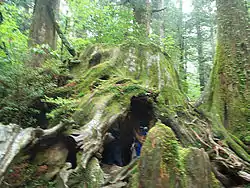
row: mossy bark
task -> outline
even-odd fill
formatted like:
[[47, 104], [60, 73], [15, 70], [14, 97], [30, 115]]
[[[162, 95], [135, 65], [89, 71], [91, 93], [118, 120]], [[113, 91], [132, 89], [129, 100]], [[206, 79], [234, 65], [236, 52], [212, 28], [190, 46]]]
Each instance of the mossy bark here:
[[177, 141], [175, 135], [170, 128], [159, 122], [157, 122], [155, 126], [150, 131], [143, 147], [142, 153], [137, 169], [138, 172], [133, 175], [131, 179], [131, 187], [136, 188], [162, 188], [166, 187], [171, 188], [181, 187], [194, 188], [209, 188], [216, 187], [216, 185], [220, 185], [217, 181], [213, 182], [212, 178], [213, 172], [212, 174], [209, 158], [203, 149], [193, 148], [186, 149], [181, 147]]
[[218, 29], [216, 53], [214, 65], [211, 77], [211, 84], [209, 96], [205, 104], [207, 110], [211, 112], [217, 122], [214, 121], [214, 124], [220, 124], [237, 136], [239, 136], [244, 141], [246, 136], [250, 133], [250, 128], [249, 119], [250, 115], [249, 111], [250, 97], [249, 85], [250, 55], [250, 31], [248, 19], [248, 15], [245, 0], [217, 0], [218, 25]]

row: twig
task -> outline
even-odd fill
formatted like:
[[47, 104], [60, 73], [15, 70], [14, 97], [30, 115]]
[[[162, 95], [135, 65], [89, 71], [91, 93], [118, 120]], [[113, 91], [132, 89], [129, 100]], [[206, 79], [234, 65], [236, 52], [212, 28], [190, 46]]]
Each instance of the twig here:
[[152, 13], [160, 12], [167, 9], [167, 7], [164, 7], [164, 8], [152, 10]]
[[2, 84], [5, 88], [9, 88], [11, 87], [2, 80], [0, 80], [0, 84]]
[[0, 45], [0, 49], [2, 49], [8, 58], [9, 61], [11, 61], [11, 58], [8, 50], [5, 43], [6, 42], [2, 42], [2, 45]]
[[55, 16], [53, 10], [50, 6], [47, 6], [48, 12], [49, 15], [53, 23], [58, 34], [62, 41], [62, 42], [66, 47], [69, 53], [74, 57], [76, 56], [76, 52], [74, 48], [66, 38], [62, 30], [61, 30], [59, 25], [55, 19]]
[[211, 148], [211, 146], [209, 145], [202, 139], [201, 138], [192, 128], [191, 130], [196, 137], [201, 143], [209, 148]]

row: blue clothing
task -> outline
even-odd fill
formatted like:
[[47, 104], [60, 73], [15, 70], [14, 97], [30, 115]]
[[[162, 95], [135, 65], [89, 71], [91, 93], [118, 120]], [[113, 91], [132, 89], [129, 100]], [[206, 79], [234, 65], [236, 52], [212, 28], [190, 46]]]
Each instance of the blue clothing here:
[[135, 146], [136, 156], [140, 156], [142, 144], [137, 140], [135, 142]]
[[[135, 146], [136, 156], [140, 156], [141, 153], [142, 143], [140, 143], [136, 138], [135, 142]], [[147, 134], [148, 128], [146, 127], [141, 126], [139, 130], [139, 136], [146, 136]]]

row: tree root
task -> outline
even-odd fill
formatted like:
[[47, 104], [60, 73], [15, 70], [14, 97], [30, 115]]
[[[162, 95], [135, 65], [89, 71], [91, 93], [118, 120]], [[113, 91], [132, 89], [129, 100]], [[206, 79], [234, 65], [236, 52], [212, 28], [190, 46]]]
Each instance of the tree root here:
[[[135, 159], [129, 163], [130, 164], [122, 168], [117, 172], [115, 176], [110, 176], [112, 177], [107, 178], [104, 185], [111, 184], [115, 184], [121, 182], [125, 179], [129, 177], [129, 176], [133, 170], [133, 168], [137, 165], [138, 159], [139, 158]], [[106, 188], [106, 186], [104, 187]]]
[[[189, 142], [189, 146], [191, 145], [195, 147], [202, 147], [206, 149], [211, 161], [216, 162], [217, 165], [220, 164], [231, 172], [238, 175], [238, 176], [245, 181], [249, 181], [250, 165], [247, 159], [247, 156], [242, 153], [237, 152], [238, 144], [236, 147], [233, 142], [235, 141], [226, 133], [223, 133], [225, 138], [228, 145], [224, 144], [219, 140], [214, 139], [211, 127], [212, 127], [211, 123], [205, 118], [199, 117], [191, 112], [195, 110], [193, 106], [181, 117], [173, 118], [165, 117], [161, 117], [163, 123], [172, 128], [173, 132], [174, 131], [181, 143], [185, 142], [183, 146]], [[217, 169], [217, 172], [214, 172], [217, 178], [226, 183], [230, 181], [221, 173]], [[244, 150], [240, 145], [238, 150]], [[197, 142], [201, 144], [201, 146], [197, 146]]]
[[98, 106], [98, 109], [95, 114], [91, 121], [90, 121], [79, 130], [70, 135], [76, 142], [78, 147], [82, 150], [82, 154], [81, 163], [82, 167], [85, 168], [90, 158], [99, 151], [102, 147], [106, 137], [106, 133], [110, 126], [121, 116], [126, 112], [122, 111], [118, 114], [113, 114], [111, 117], [107, 118], [108, 117], [104, 118], [104, 110], [107, 105], [109, 101], [107, 98], [106, 102]]
[[9, 166], [13, 160], [19, 152], [30, 144], [32, 144], [32, 145], [36, 143], [40, 140], [50, 136], [56, 133], [61, 130], [64, 126], [64, 125], [61, 121], [59, 124], [54, 127], [53, 128], [44, 130], [40, 128], [29, 128], [23, 129], [19, 126], [15, 124], [4, 125], [0, 124], [0, 128], [3, 135], [2, 136], [1, 140], [0, 171], [0, 185], [1, 183], [4, 175]]

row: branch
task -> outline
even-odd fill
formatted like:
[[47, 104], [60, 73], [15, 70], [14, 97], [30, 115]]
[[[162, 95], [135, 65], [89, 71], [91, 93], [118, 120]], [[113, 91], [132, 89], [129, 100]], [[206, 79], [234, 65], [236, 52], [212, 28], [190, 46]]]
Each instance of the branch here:
[[164, 8], [152, 10], [152, 13], [160, 12], [167, 9], [167, 7], [164, 7]]
[[53, 10], [50, 6], [47, 6], [49, 17], [50, 15], [51, 20], [54, 25], [57, 32], [62, 41], [62, 42], [66, 47], [68, 51], [73, 57], [76, 56], [76, 50], [74, 48], [66, 38], [62, 30], [61, 30], [59, 25], [55, 19], [55, 16]]
[[2, 80], [0, 80], [0, 84], [2, 84], [5, 88], [9, 88], [11, 87]]
[[242, 171], [240, 171], [239, 170], [238, 175], [244, 179], [245, 180], [249, 182], [250, 182], [250, 174], [246, 172]]
[[11, 61], [10, 55], [6, 46], [5, 42], [2, 42], [2, 45], [0, 45], [0, 49], [2, 49], [8, 58], [9, 61]]
[[3, 16], [1, 12], [0, 13], [0, 24], [2, 24], [3, 20]]

